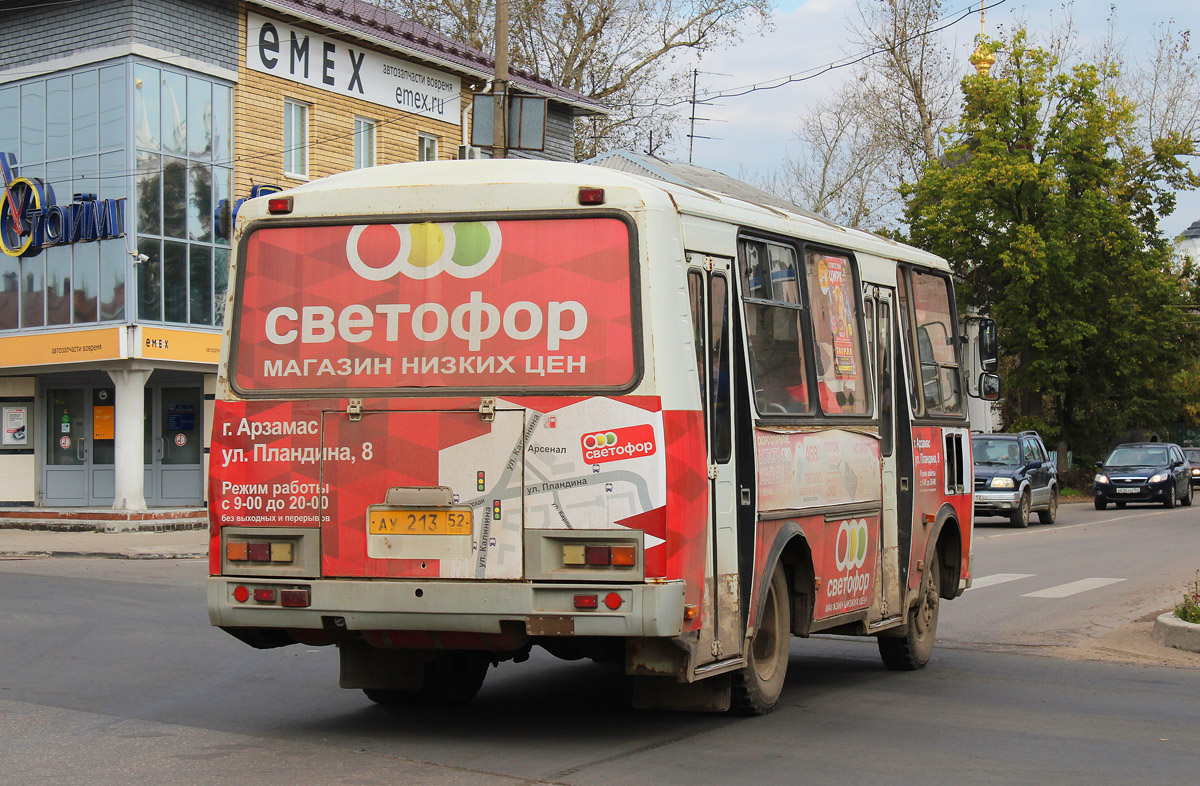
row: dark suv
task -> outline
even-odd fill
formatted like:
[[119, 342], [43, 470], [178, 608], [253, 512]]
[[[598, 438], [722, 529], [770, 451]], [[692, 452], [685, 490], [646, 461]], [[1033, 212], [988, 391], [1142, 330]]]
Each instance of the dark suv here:
[[1176, 501], [1188, 507], [1192, 502], [1191, 468], [1180, 447], [1172, 443], [1130, 443], [1117, 446], [1103, 463], [1097, 463], [1098, 471], [1094, 479], [1095, 508], [1103, 511], [1110, 501], [1120, 508], [1129, 502], [1160, 502], [1167, 508], [1174, 508]]
[[1200, 485], [1200, 447], [1182, 447], [1182, 451], [1190, 466], [1191, 485], [1193, 489]]
[[1052, 524], [1055, 520], [1060, 494], [1056, 469], [1039, 435], [1034, 431], [1024, 431], [1017, 434], [986, 434], [972, 433], [971, 438], [974, 467], [974, 510], [976, 516], [1006, 516], [1016, 527], [1027, 527], [1031, 511], [1036, 511], [1041, 524]]

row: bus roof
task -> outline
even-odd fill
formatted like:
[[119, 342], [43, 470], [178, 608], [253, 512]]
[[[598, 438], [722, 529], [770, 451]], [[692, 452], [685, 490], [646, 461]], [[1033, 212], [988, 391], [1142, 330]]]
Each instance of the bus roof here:
[[[773, 197], [767, 200], [757, 188], [712, 171], [702, 185], [672, 169], [673, 180], [664, 179], [658, 171], [636, 172], [605, 165], [513, 159], [400, 163], [354, 170], [325, 177], [283, 192], [288, 194], [320, 196], [315, 215], [329, 216], [319, 205], [336, 205], [341, 212], [358, 216], [396, 212], [397, 199], [377, 199], [380, 190], [425, 187], [436, 190], [471, 187], [473, 208], [484, 212], [497, 209], [523, 210], [579, 208], [573, 196], [577, 187], [586, 186], [636, 191], [639, 204], [673, 206], [677, 212], [813, 241], [943, 270], [950, 270], [944, 258], [879, 235], [847, 227]], [[266, 199], [246, 201], [238, 215], [250, 219], [266, 217]], [[514, 198], [511, 186], [531, 186], [526, 198]], [[365, 192], [362, 199], [346, 198], [346, 189]], [[408, 203], [436, 211], [435, 201]], [[624, 198], [612, 207], [630, 207]], [[454, 203], [458, 209], [464, 209], [461, 199]]]

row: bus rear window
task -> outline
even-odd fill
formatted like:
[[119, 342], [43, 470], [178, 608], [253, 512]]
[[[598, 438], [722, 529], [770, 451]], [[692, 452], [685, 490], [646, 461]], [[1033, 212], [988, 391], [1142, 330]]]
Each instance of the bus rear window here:
[[242, 246], [229, 378], [240, 392], [426, 388], [501, 390], [528, 387], [620, 389], [631, 385], [636, 375], [631, 240], [629, 226], [614, 217], [566, 219], [269, 227], [252, 232]]

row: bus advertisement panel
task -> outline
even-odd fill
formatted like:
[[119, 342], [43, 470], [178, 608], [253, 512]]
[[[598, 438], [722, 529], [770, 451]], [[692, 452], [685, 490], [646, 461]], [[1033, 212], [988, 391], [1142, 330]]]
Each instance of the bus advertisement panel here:
[[547, 220], [297, 226], [258, 229], [247, 239], [231, 379], [244, 392], [413, 388], [506, 389], [543, 386], [617, 390], [632, 383], [635, 369], [629, 227], [615, 217]]

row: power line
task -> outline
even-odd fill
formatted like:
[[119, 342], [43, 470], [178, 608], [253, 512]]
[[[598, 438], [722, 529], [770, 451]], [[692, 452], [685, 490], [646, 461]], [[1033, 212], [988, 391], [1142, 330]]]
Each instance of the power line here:
[[[690, 103], [694, 100], [705, 101], [723, 98], [741, 97], [750, 93], [776, 89], [792, 84], [811, 80], [835, 70], [852, 66], [914, 40], [920, 39], [949, 28], [981, 11], [972, 4], [938, 20], [938, 25], [907, 37], [888, 47], [878, 47], [847, 56], [839, 60], [811, 67], [802, 71], [760, 82], [700, 95], [695, 98], [689, 98], [671, 102], [654, 101], [642, 103], [633, 102], [628, 106], [638, 108], [669, 108]], [[1004, 4], [1010, 0], [994, 0], [993, 9]]]

